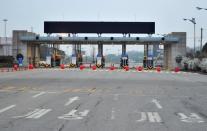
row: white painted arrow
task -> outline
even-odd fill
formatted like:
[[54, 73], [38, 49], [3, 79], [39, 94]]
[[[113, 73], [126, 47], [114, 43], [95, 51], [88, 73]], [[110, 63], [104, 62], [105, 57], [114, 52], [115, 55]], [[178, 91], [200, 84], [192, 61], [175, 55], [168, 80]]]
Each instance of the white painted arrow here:
[[66, 105], [64, 106], [67, 106], [73, 103], [74, 101], [79, 100], [79, 97], [75, 96], [77, 97], [74, 97], [70, 98], [68, 102], [64, 104]]
[[201, 123], [205, 122], [200, 116], [195, 113], [192, 113], [188, 116], [183, 113], [178, 113], [179, 117], [180, 115], [180, 119], [182, 122], [191, 123]]
[[161, 106], [159, 101], [157, 99], [153, 99], [152, 102], [153, 103], [157, 106], [158, 109], [162, 109], [162, 106]]
[[87, 116], [90, 111], [89, 110], [85, 110], [82, 112], [78, 112], [76, 111], [78, 110], [74, 109], [72, 110], [68, 113], [63, 115], [64, 116], [60, 116], [57, 118], [61, 119], [70, 120], [78, 120], [83, 119], [83, 117]]

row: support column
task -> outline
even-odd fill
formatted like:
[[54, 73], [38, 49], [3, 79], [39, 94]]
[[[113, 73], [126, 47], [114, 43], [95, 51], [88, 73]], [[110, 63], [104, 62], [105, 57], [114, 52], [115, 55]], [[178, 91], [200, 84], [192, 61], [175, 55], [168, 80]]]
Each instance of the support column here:
[[153, 68], [153, 55], [154, 57], [153, 52], [153, 45], [146, 44], [145, 46], [144, 44], [144, 53], [143, 66], [144, 68], [151, 69]]
[[103, 57], [103, 44], [99, 42], [98, 43], [98, 52], [96, 60], [96, 64], [98, 68], [106, 66], [105, 65], [105, 61]]
[[53, 43], [52, 46], [53, 54], [52, 52], [53, 60], [53, 67], [57, 66], [56, 65], [56, 57], [55, 59], [56, 55], [55, 45]]
[[147, 68], [147, 64], [148, 62], [147, 63], [148, 55], [148, 44], [147, 44], [145, 45], [144, 46], [144, 52], [143, 65], [144, 68]]
[[80, 67], [78, 66], [82, 65], [82, 59], [81, 48], [81, 44], [77, 44], [76, 47], [77, 45], [77, 54], [76, 52], [77, 60], [77, 66]]
[[181, 69], [181, 64], [176, 62], [176, 57], [181, 56], [185, 56], [186, 54], [186, 32], [173, 32], [173, 33], [169, 35], [180, 38], [178, 43], [168, 43], [164, 45], [164, 66], [166, 69], [170, 69], [170, 70], [175, 68], [176, 67], [180, 67]]
[[126, 52], [126, 45], [124, 42], [122, 45], [122, 54], [120, 64], [121, 67], [128, 66], [128, 56]]
[[73, 67], [77, 66], [77, 44], [73, 44], [72, 47], [72, 60], [70, 66]]

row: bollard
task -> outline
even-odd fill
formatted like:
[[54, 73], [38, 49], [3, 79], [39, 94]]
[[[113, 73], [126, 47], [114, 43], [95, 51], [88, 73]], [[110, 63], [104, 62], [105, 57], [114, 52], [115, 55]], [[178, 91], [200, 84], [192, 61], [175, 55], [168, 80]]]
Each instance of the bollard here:
[[159, 67], [156, 68], [157, 72], [161, 72], [161, 67], [157, 66]]
[[137, 67], [136, 68], [137, 71], [142, 71], [143, 69], [143, 67], [141, 66], [139, 66]]
[[124, 66], [125, 71], [129, 71], [129, 67], [128, 66]]
[[115, 67], [113, 66], [112, 65], [109, 69], [113, 71], [114, 69], [115, 71]]
[[84, 65], [80, 65], [79, 69], [80, 67], [80, 70], [84, 70], [85, 66]]
[[65, 69], [65, 68], [64, 64], [61, 64], [60, 67], [61, 69]]
[[33, 64], [29, 64], [29, 68], [31, 71], [34, 67], [33, 66]]
[[97, 66], [96, 68], [96, 65], [93, 65], [92, 68], [92, 70], [96, 70]]
[[18, 69], [18, 65], [16, 64], [14, 64], [13, 68], [16, 72]]
[[176, 73], [180, 71], [180, 68], [179, 67], [175, 67], [174, 71], [176, 72]]

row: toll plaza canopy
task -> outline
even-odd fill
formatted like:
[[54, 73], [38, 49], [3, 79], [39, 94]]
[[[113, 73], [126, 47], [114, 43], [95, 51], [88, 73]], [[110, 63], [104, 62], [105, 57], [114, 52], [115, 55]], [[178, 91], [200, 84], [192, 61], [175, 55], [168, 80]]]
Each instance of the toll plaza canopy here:
[[154, 34], [155, 32], [155, 22], [97, 22], [79, 21], [45, 21], [44, 24], [44, 33], [50, 34], [55, 33], [95, 33], [99, 34], [106, 33], [115, 33], [120, 34], [118, 33], [125, 34]]

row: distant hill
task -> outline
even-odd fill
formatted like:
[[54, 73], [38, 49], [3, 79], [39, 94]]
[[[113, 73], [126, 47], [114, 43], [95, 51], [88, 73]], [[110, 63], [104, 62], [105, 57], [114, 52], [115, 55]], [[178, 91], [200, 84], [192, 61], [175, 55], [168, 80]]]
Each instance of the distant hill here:
[[[143, 61], [143, 57], [144, 53], [143, 52], [133, 51], [128, 51], [127, 53], [129, 57], [130, 60], [135, 62], [138, 63], [136, 62], [141, 62]], [[105, 56], [106, 59], [106, 63], [111, 62], [115, 63], [119, 63], [120, 61], [121, 55], [118, 55], [118, 56], [114, 54], [109, 54]], [[92, 62], [93, 60], [92, 56], [85, 56], [84, 55], [83, 60], [85, 63], [87, 59], [87, 62]], [[67, 62], [68, 64], [71, 60], [71, 56], [65, 59], [66, 64]]]

